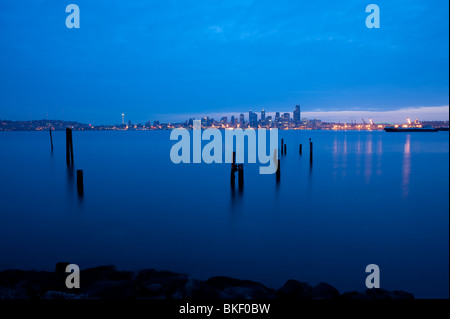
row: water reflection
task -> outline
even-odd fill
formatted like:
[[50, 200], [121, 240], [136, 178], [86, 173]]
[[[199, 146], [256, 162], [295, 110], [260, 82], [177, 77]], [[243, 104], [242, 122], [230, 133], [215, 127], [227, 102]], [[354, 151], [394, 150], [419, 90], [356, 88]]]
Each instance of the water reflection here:
[[359, 176], [360, 176], [361, 170], [360, 172], [361, 164], [361, 144], [360, 135], [358, 135], [358, 138], [356, 148], [356, 175]]
[[347, 157], [348, 153], [347, 144], [347, 135], [345, 135], [344, 138], [343, 159], [342, 170], [342, 176], [344, 176], [344, 178], [347, 174], [347, 170], [348, 162]]
[[332, 155], [333, 161], [333, 169], [332, 173], [333, 177], [333, 182], [336, 182], [336, 179], [339, 166], [339, 161], [338, 146], [337, 135], [334, 136], [333, 145], [333, 151]]
[[365, 161], [365, 168], [364, 172], [365, 178], [365, 182], [369, 184], [372, 173], [372, 134], [369, 134], [367, 137], [366, 143], [366, 147], [365, 154], [366, 152]]
[[406, 137], [406, 142], [404, 146], [403, 158], [402, 177], [402, 192], [403, 198], [407, 197], [409, 193], [409, 187], [411, 168], [411, 152], [410, 150], [411, 136], [409, 133]]
[[242, 188], [237, 190], [234, 186], [230, 191], [231, 199], [230, 211], [234, 213], [241, 210], [238, 209], [242, 206], [243, 200], [243, 190]]
[[67, 165], [67, 169], [68, 177], [67, 182], [68, 180], [68, 192], [71, 193], [73, 192], [74, 176], [74, 170], [73, 166], [69, 165]]
[[376, 174], [381, 176], [382, 172], [381, 166], [382, 164], [381, 160], [382, 156], [382, 135], [380, 135], [378, 140], [377, 143], [377, 152], [376, 150], [377, 158]]

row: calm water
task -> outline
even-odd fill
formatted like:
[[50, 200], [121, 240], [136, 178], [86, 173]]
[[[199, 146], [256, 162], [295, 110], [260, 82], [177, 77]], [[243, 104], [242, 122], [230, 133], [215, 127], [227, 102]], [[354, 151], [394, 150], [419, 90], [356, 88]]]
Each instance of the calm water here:
[[[245, 191], [231, 191], [229, 183], [230, 164], [173, 164], [168, 156], [173, 143], [167, 131], [139, 132], [74, 132], [75, 169], [84, 169], [85, 190], [83, 199], [78, 198], [76, 187], [76, 172], [67, 169], [65, 161], [65, 132], [55, 132], [53, 136], [55, 151], [51, 154], [48, 132], [0, 132], [0, 270], [14, 268], [52, 270], [57, 261], [69, 261], [83, 268], [114, 263], [119, 269], [134, 270], [150, 268], [186, 273], [195, 278], [204, 279], [218, 274], [259, 281], [276, 289], [290, 278], [315, 284], [322, 281], [335, 285], [340, 291], [365, 290], [365, 266], [371, 263], [379, 264], [381, 271], [381, 287], [390, 290], [400, 289], [412, 292], [419, 298], [449, 298], [449, 132], [411, 134], [376, 132], [285, 131], [279, 133], [288, 145], [287, 155], [282, 158], [281, 182], [277, 185], [274, 175], [258, 175], [259, 164], [245, 164]], [[314, 142], [314, 165], [310, 169], [307, 142], [310, 136]], [[302, 142], [304, 147], [303, 156], [298, 155], [298, 146]]]

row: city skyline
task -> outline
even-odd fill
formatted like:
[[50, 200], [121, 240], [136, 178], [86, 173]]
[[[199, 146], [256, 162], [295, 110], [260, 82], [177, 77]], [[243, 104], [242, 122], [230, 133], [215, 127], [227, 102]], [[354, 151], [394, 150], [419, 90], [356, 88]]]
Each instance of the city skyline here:
[[[421, 121], [448, 121], [450, 108], [447, 106], [437, 106], [433, 107], [421, 107], [403, 108], [395, 110], [386, 111], [368, 110], [351, 110], [329, 111], [320, 109], [313, 111], [301, 111], [302, 117], [308, 119], [316, 119], [327, 122], [344, 123], [350, 123], [364, 119], [372, 119], [378, 122], [389, 123], [404, 123], [407, 118], [419, 119]], [[124, 124], [130, 121], [134, 123], [143, 123], [157, 121], [169, 123], [176, 123], [183, 122], [191, 118], [196, 119], [200, 119], [206, 116], [216, 119], [220, 119], [224, 116], [230, 118], [233, 116], [238, 117], [242, 114], [247, 122], [249, 118], [249, 110], [245, 111], [229, 112], [216, 112], [196, 114], [191, 113], [169, 114], [159, 114], [152, 118], [135, 120], [137, 117], [126, 112], [122, 112], [116, 116], [119, 120], [107, 122], [108, 121], [100, 121], [96, 122], [81, 118], [58, 118], [47, 115], [43, 117], [29, 115], [18, 118], [7, 118], [0, 115], [0, 119], [12, 121], [23, 121], [48, 120], [75, 121], [81, 123], [89, 123], [93, 125], [107, 125]], [[271, 110], [268, 111], [264, 109], [260, 110], [253, 108], [255, 114], [260, 114], [263, 110], [266, 116], [270, 116], [274, 118], [277, 112], [281, 114], [290, 113], [293, 117], [293, 110], [278, 111]]]

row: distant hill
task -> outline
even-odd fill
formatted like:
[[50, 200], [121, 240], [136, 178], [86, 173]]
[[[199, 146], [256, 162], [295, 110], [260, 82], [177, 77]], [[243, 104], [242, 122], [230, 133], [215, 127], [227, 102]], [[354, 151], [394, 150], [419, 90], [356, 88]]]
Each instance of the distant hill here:
[[51, 120], [43, 120], [21, 121], [16, 121], [0, 120], [0, 131], [29, 131], [50, 130], [48, 129], [57, 130], [65, 130], [66, 127], [71, 127], [75, 130], [90, 130], [93, 128], [89, 125], [73, 121]]

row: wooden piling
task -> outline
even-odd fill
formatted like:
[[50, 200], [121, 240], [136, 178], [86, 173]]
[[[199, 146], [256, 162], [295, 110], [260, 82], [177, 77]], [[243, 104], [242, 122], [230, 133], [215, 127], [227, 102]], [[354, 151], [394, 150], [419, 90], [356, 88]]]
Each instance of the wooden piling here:
[[280, 181], [280, 163], [281, 163], [279, 159], [277, 159], [277, 164], [276, 179], [278, 181]]
[[73, 145], [72, 133], [72, 129], [70, 128], [66, 128], [66, 161], [69, 166], [74, 164]]
[[284, 152], [285, 156], [287, 152], [287, 146], [288, 145], [284, 144]]
[[299, 147], [299, 154], [302, 155], [302, 144], [300, 144]]
[[83, 170], [77, 170], [77, 189], [79, 194], [82, 194], [84, 190], [83, 175]]
[[236, 152], [233, 152], [232, 159], [231, 170], [231, 174], [230, 179], [231, 187], [234, 188], [235, 186], [235, 172], [237, 171], [236, 164]]
[[281, 153], [279, 154], [283, 155], [284, 143], [284, 139], [281, 139]]
[[313, 161], [313, 142], [311, 140], [310, 138], [310, 141], [310, 161], [311, 165]]
[[73, 145], [72, 133], [72, 129], [70, 129], [70, 150], [71, 158], [71, 162], [72, 166], [74, 164], [74, 160]]
[[238, 180], [239, 188], [242, 189], [244, 184], [244, 166], [243, 164], [239, 164], [238, 167], [238, 175], [239, 173]]
[[69, 134], [70, 129], [68, 128], [66, 128], [66, 159], [67, 165], [70, 165], [70, 147], [69, 136], [70, 132]]
[[52, 135], [52, 131], [50, 127], [49, 131], [50, 133], [51, 146], [51, 150], [53, 153], [53, 146]]

